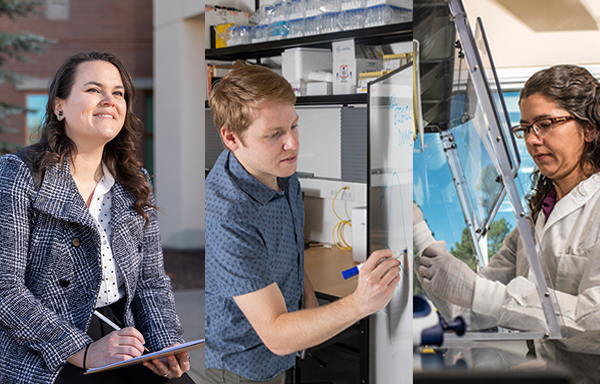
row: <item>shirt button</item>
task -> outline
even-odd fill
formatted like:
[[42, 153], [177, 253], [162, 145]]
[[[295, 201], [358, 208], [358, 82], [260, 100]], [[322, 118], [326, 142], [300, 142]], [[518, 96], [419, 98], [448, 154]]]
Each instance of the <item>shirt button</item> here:
[[60, 279], [59, 282], [60, 286], [64, 288], [68, 287], [70, 285], [70, 281], [66, 279]]
[[81, 243], [79, 238], [77, 237], [75, 237], [72, 242], [72, 244], [76, 247], [80, 246], [80, 242]]

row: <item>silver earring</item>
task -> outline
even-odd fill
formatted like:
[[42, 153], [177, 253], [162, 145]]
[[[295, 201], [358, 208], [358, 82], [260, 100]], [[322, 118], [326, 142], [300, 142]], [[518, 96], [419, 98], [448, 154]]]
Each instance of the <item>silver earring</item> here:
[[57, 119], [58, 121], [62, 121], [64, 118], [63, 112], [61, 109], [58, 113]]

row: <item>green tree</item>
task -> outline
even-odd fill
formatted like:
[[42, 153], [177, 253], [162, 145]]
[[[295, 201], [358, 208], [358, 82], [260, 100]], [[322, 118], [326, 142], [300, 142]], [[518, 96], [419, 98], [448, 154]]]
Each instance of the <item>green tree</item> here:
[[[8, 71], [5, 66], [11, 61], [15, 60], [23, 63], [27, 63], [31, 62], [31, 56], [35, 54], [39, 55], [47, 51], [48, 45], [53, 42], [41, 36], [32, 34], [25, 31], [13, 34], [4, 31], [0, 31], [0, 84], [16, 84], [23, 80], [26, 76]], [[39, 6], [45, 3], [43, 1], [23, 0], [0, 0], [0, 17], [8, 17], [15, 23], [19, 17], [26, 17], [31, 14], [39, 14]], [[16, 128], [8, 126], [7, 119], [9, 116], [21, 113], [25, 113], [28, 111], [24, 106], [13, 104], [0, 100], [0, 133], [14, 131]], [[0, 140], [0, 152], [5, 153], [17, 149], [20, 145]]]
[[[477, 261], [473, 246], [468, 229], [466, 228], [462, 231], [460, 243], [455, 243], [455, 246], [450, 249], [450, 253], [452, 254], [464, 262], [472, 269], [476, 271]], [[487, 234], [488, 246], [488, 254], [490, 257], [499, 250], [505, 237], [507, 236], [511, 229], [511, 225], [503, 217], [501, 220], [493, 221]]]
[[467, 264], [471, 269], [476, 270], [477, 260], [472, 243], [468, 229], [464, 228], [461, 234], [461, 241], [455, 243], [454, 247], [451, 247], [450, 252], [452, 254], [460, 260]]
[[503, 218], [492, 223], [489, 230], [487, 235], [488, 239], [488, 253], [490, 256], [498, 252], [501, 246], [503, 241], [510, 231], [512, 226]]

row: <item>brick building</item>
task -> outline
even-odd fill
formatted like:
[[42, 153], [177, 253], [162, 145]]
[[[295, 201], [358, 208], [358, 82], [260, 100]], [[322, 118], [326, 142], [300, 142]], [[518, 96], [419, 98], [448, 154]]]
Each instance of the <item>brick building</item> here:
[[[145, 129], [140, 153], [146, 168], [153, 176], [154, 192], [161, 211], [159, 215], [163, 247], [171, 249], [196, 250], [204, 247], [204, 149], [203, 141], [204, 101], [204, 3], [197, 0], [43, 0], [40, 14], [18, 19], [16, 23], [6, 17], [0, 17], [0, 30], [10, 32], [28, 31], [56, 41], [44, 55], [32, 57], [33, 63], [26, 64], [10, 62], [8, 70], [32, 77], [18, 86], [0, 84], [0, 100], [26, 106], [31, 109], [45, 109], [48, 82], [65, 58], [77, 53], [96, 50], [113, 52], [126, 62], [136, 83], [140, 98], [134, 109], [135, 114], [143, 121]], [[17, 128], [17, 132], [0, 134], [1, 139], [25, 145], [35, 139], [34, 128], [38, 125], [37, 114], [10, 116], [6, 125]]]
[[[141, 154], [146, 167], [152, 172], [153, 165], [152, 140], [153, 37], [152, 14], [153, 5], [152, 0], [98, 0], [90, 1], [46, 0], [46, 4], [39, 8], [40, 14], [17, 19], [17, 23], [5, 16], [0, 18], [0, 30], [12, 33], [27, 31], [54, 40], [46, 53], [40, 56], [31, 55], [32, 63], [11, 62], [6, 68], [10, 71], [30, 76], [31, 78], [18, 85], [0, 84], [0, 100], [26, 106], [31, 109], [45, 108], [48, 82], [63, 61], [68, 57], [79, 52], [88, 52], [93, 50], [108, 51], [117, 55], [126, 63], [134, 78], [141, 97], [133, 110], [144, 123], [145, 131]], [[35, 129], [39, 123], [36, 114], [10, 116], [6, 124], [17, 131], [13, 133], [5, 133], [1, 135], [2, 139], [15, 143], [26, 144], [36, 140]]]

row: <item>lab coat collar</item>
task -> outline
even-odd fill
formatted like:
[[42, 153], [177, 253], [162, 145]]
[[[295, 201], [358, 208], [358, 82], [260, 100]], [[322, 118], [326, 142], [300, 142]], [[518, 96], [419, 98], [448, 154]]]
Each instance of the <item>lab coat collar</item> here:
[[[586, 203], [600, 188], [600, 172], [594, 174], [587, 179], [581, 182], [572, 190], [555, 204], [555, 207], [546, 221], [543, 227], [543, 232], [547, 231], [549, 227], [556, 223]], [[542, 219], [543, 215], [538, 217], [538, 221]]]

